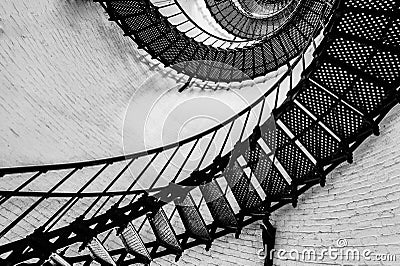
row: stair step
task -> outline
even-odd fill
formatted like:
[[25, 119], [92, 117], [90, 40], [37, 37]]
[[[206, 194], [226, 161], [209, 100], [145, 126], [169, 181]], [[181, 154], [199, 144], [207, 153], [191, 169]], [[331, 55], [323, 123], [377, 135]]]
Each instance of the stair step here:
[[197, 207], [190, 193], [188, 193], [185, 197], [175, 200], [175, 204], [182, 221], [186, 230], [190, 237], [208, 242], [212, 240], [209, 233], [204, 220]]
[[261, 137], [266, 144], [274, 154], [275, 158], [281, 164], [285, 171], [290, 177], [292, 181], [294, 180], [299, 183], [303, 182], [308, 179], [314, 179], [319, 176], [316, 166], [293, 141], [275, 120], [272, 117], [261, 126]]
[[221, 188], [216, 180], [212, 180], [212, 181], [202, 185], [200, 185], [200, 189], [206, 203], [214, 221], [217, 227], [228, 228], [237, 229], [239, 225], [234, 212], [231, 206], [225, 196]]
[[234, 196], [240, 207], [245, 213], [258, 214], [264, 214], [267, 210], [266, 205], [265, 207], [261, 198], [250, 181], [250, 179], [236, 161], [229, 166], [224, 171], [223, 175], [227, 182]]
[[[314, 84], [308, 84], [302, 91], [298, 93], [296, 99], [312, 113], [316, 117], [322, 121], [327, 127], [341, 139], [346, 139], [348, 143], [355, 140], [357, 135], [369, 128], [368, 123], [362, 115], [346, 105], [337, 101], [334, 97]], [[329, 75], [327, 72], [325, 75]]]
[[52, 253], [49, 258], [49, 263], [50, 261], [51, 265], [60, 266], [71, 266], [71, 264], [66, 261], [63, 257], [56, 253]]
[[289, 192], [289, 187], [290, 185], [276, 166], [267, 155], [266, 153], [257, 142], [251, 145], [248, 145], [248, 149], [243, 153], [243, 157], [249, 166], [252, 172], [260, 184], [266, 195], [268, 201], [275, 201], [281, 197], [287, 195]]
[[297, 105], [293, 105], [291, 109], [284, 112], [281, 117], [281, 120], [285, 125], [307, 150], [313, 157], [317, 162], [328, 161], [332, 159], [340, 150], [340, 142], [324, 129], [321, 125], [317, 123], [303, 110]]
[[160, 245], [175, 252], [175, 254], [180, 255], [183, 251], [183, 250], [171, 225], [163, 209], [160, 207], [159, 209], [148, 214], [149, 222], [152, 228], [157, 240]]
[[142, 259], [147, 263], [151, 261], [152, 259], [147, 249], [144, 244], [143, 240], [142, 240], [134, 227], [130, 222], [127, 226], [118, 230], [118, 235], [123, 243], [128, 253], [129, 253]]
[[109, 253], [98, 239], [97, 237], [94, 237], [88, 244], [87, 246], [94, 260], [98, 262], [103, 265], [112, 266], [116, 266], [116, 263]]

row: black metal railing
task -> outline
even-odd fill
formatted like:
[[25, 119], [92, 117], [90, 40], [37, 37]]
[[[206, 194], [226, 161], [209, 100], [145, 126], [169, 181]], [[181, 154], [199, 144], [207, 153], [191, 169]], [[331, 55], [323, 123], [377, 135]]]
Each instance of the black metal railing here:
[[[104, 220], [110, 219], [113, 221], [106, 225], [96, 226], [96, 234], [107, 231], [116, 226], [121, 225], [119, 221], [113, 220], [109, 210], [104, 213], [105, 208], [112, 202], [112, 209], [120, 215], [126, 210], [139, 208], [143, 204], [138, 199], [144, 195], [153, 195], [169, 189], [174, 182], [190, 190], [203, 180], [197, 180], [196, 174], [176, 182], [181, 175], [188, 160], [201, 139], [209, 137], [210, 141], [197, 166], [189, 171], [195, 172], [220, 171], [226, 167], [227, 160], [233, 153], [229, 150], [237, 146], [228, 145], [228, 139], [235, 135], [237, 136], [236, 144], [241, 143], [246, 136], [245, 132], [252, 128], [257, 128], [267, 121], [269, 115], [268, 102], [275, 104], [274, 109], [283, 100], [278, 98], [285, 90], [290, 91], [294, 85], [293, 79], [300, 79], [300, 74], [305, 68], [309, 60], [306, 53], [308, 49], [304, 49], [300, 56], [289, 65], [287, 70], [272, 87], [259, 98], [246, 108], [227, 120], [203, 132], [183, 140], [161, 147], [132, 154], [96, 160], [59, 164], [0, 168], [0, 174], [3, 179], [17, 175], [32, 173], [32, 176], [13, 190], [0, 190], [0, 206], [17, 198], [24, 198], [37, 199], [30, 206], [0, 231], [0, 239], [4, 237], [22, 221], [30, 216], [36, 208], [42, 208], [41, 203], [46, 200], [60, 198], [69, 199], [38, 225], [34, 234], [39, 234], [49, 240], [54, 236], [64, 235], [68, 237], [57, 240], [52, 245], [52, 252], [64, 247], [62, 254], [66, 253], [69, 245], [78, 242], [87, 243], [89, 237], [79, 234], [71, 238], [67, 236], [76, 231], [76, 223], [84, 223], [88, 226], [98, 224]], [[16, 261], [29, 259], [38, 255], [38, 251], [24, 252], [16, 247], [27, 247], [32, 245], [28, 237], [0, 246], [0, 255], [12, 251], [5, 261]], [[146, 172], [160, 155], [170, 153], [169, 158], [158, 173], [152, 184], [145, 188], [133, 189], [144, 176]], [[157, 186], [165, 170], [170, 167], [174, 157], [186, 145], [192, 146], [190, 152], [185, 154], [185, 159], [172, 179], [167, 180], [165, 185]], [[128, 183], [131, 183], [126, 190], [110, 190], [120, 178], [128, 173], [131, 165], [136, 161], [148, 161], [136, 177]], [[61, 171], [67, 171], [65, 175], [60, 179], [47, 191], [25, 189], [46, 174], [57, 173]], [[75, 192], [57, 191], [62, 185], [76, 178], [83, 178], [78, 173], [84, 169], [91, 169], [95, 170], [91, 177]], [[90, 186], [113, 165], [117, 165], [121, 168], [109, 181], [102, 191], [87, 191]], [[93, 199], [87, 208], [83, 210], [73, 223], [65, 226], [60, 226], [67, 213], [80, 204], [83, 199], [88, 200]], [[215, 144], [216, 139], [220, 140], [220, 150], [214, 161], [206, 167], [201, 168], [207, 156], [211, 142]], [[146, 212], [138, 211], [128, 217], [133, 220]], [[129, 198], [130, 204], [120, 207], [121, 203]], [[251, 119], [250, 114], [254, 112], [258, 114], [256, 119]], [[249, 223], [258, 219], [253, 217], [243, 224]], [[71, 260], [75, 262], [81, 261], [77, 258]], [[85, 260], [87, 256], [81, 256], [81, 260]], [[149, 242], [146, 247], [154, 245]], [[273, 156], [272, 150], [268, 156]], [[169, 199], [164, 199], [167, 204]], [[224, 233], [230, 233], [227, 229]], [[314, 40], [310, 38], [310, 43]], [[216, 234], [214, 238], [221, 234]]]
[[[8, 179], [13, 181], [9, 189], [0, 191], [0, 206], [10, 222], [0, 231], [0, 264], [12, 265], [34, 259], [38, 265], [48, 262], [58, 265], [78, 264], [84, 262], [87, 266], [94, 260], [107, 265], [127, 265], [138, 262], [147, 263], [152, 259], [171, 254], [179, 258], [184, 250], [197, 245], [204, 245], [209, 248], [213, 240], [230, 233], [239, 236], [241, 228], [258, 220], [267, 219], [270, 213], [287, 204], [295, 206], [300, 195], [316, 184], [325, 185], [325, 176], [342, 162], [352, 162], [354, 150], [372, 134], [379, 135], [379, 124], [387, 113], [400, 101], [400, 70], [397, 66], [400, 61], [398, 45], [398, 33], [394, 15], [398, 5], [385, 1], [375, 5], [376, 13], [359, 10], [355, 2], [342, 1], [328, 24], [315, 28], [308, 38], [307, 46], [287, 67], [287, 71], [262, 96], [234, 116], [208, 130], [183, 140], [158, 148], [136, 153], [98, 160], [61, 164], [0, 168], [0, 175], [4, 185]], [[114, 236], [113, 228], [117, 228], [124, 247], [116, 244], [109, 251], [103, 246]], [[152, 229], [156, 240], [144, 241], [140, 238], [147, 224]], [[199, 158], [194, 159], [193, 153], [203, 139], [207, 139], [208, 145]], [[181, 215], [185, 229], [179, 233], [171, 221], [176, 214]], [[208, 224], [199, 209], [202, 202], [206, 203], [212, 222]], [[322, 30], [325, 35], [320, 44], [314, 38]], [[377, 23], [351, 23], [362, 18]], [[382, 14], [387, 14], [387, 23], [379, 23]], [[90, 252], [78, 253], [76, 244]], [[231, 205], [234, 199], [240, 207], [238, 212]], [[67, 183], [69, 190], [75, 188], [74, 193], [61, 190]], [[216, 154], [211, 154], [210, 145], [216, 145]], [[173, 210], [167, 215], [166, 208]], [[314, 58], [308, 54], [312, 49]], [[133, 259], [126, 256], [133, 253]], [[266, 242], [273, 241], [265, 237]]]
[[[135, 5], [118, 1], [104, 1], [100, 2], [109, 15], [111, 20], [115, 21], [124, 31], [126, 35], [136, 42], [139, 48], [143, 49], [153, 58], [163, 63], [165, 67], [169, 67], [193, 79], [218, 82], [239, 82], [256, 78], [278, 69], [301, 52], [307, 42], [309, 35], [313, 33], [312, 29], [321, 23], [325, 23], [333, 7], [322, 1], [301, 1], [298, 12], [294, 12], [289, 22], [275, 34], [271, 36], [264, 36], [256, 40], [227, 40], [205, 31], [184, 13], [178, 2], [162, 2], [154, 3], [141, 0]], [[232, 68], [241, 71], [243, 75], [232, 75]]]

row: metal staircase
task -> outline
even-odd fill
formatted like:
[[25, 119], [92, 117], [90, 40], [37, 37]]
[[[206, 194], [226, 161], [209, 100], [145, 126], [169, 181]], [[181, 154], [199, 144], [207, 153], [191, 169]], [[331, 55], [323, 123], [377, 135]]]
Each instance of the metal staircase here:
[[[129, 2], [116, 0], [100, 2], [112, 20], [118, 24], [126, 35], [130, 37], [137, 43], [138, 47], [145, 50], [155, 59], [159, 60], [165, 67], [169, 67], [192, 78], [217, 82], [230, 82], [247, 80], [262, 76], [286, 64], [303, 50], [309, 42], [310, 36], [325, 24], [333, 7], [330, 3], [322, 0], [314, 1], [301, 1], [282, 26], [272, 30], [273, 34], [269, 36], [264, 36], [269, 30], [268, 22], [263, 22], [263, 20], [255, 19], [260, 26], [251, 25], [247, 22], [236, 28], [244, 32], [252, 32], [251, 39], [228, 39], [217, 36], [208, 32], [203, 29], [185, 13], [177, 0], [152, 2], [145, 0]], [[208, 3], [212, 15], [214, 3]], [[240, 14], [229, 10], [228, 14]], [[223, 19], [217, 16], [216, 20]], [[255, 28], [263, 29], [255, 31]], [[231, 71], [235, 68], [239, 71]]]
[[276, 0], [269, 1], [261, 0], [237, 0], [240, 5], [246, 12], [258, 17], [269, 16], [278, 12], [285, 8], [295, 0], [274, 1]]
[[[158, 148], [133, 154], [97, 160], [63, 164], [0, 168], [1, 182], [12, 179], [21, 181], [18, 185], [0, 191], [0, 204], [4, 213], [9, 204], [18, 206], [19, 214], [1, 226], [0, 265], [14, 265], [21, 262], [29, 265], [89, 265], [94, 261], [107, 265], [130, 265], [136, 263], [149, 264], [151, 260], [173, 254], [178, 260], [187, 249], [200, 244], [212, 249], [212, 241], [231, 232], [239, 237], [242, 228], [256, 221], [268, 221], [268, 215], [286, 204], [297, 206], [299, 196], [314, 185], [325, 186], [325, 176], [342, 162], [353, 162], [353, 152], [370, 134], [379, 135], [379, 123], [391, 108], [400, 102], [400, 15], [400, 5], [394, 0], [344, 0], [339, 2], [329, 21], [323, 28], [324, 39], [314, 48], [310, 37], [307, 42], [308, 49], [313, 50], [314, 59], [308, 63], [305, 56], [307, 49], [303, 49], [280, 79], [260, 98], [233, 117], [210, 129], [187, 139]], [[133, 34], [137, 43], [169, 64], [197, 55], [199, 59], [216, 59], [220, 51], [227, 59], [229, 54], [243, 52], [245, 58], [248, 50], [219, 50], [210, 46], [201, 54], [204, 45], [188, 39], [168, 23], [153, 4], [141, 0], [129, 1], [107, 1], [105, 7], [112, 19], [118, 21], [128, 35]], [[193, 152], [202, 139], [207, 139], [209, 144], [199, 159], [193, 159]], [[41, 179], [48, 180], [48, 190], [39, 189], [32, 184]], [[255, 52], [257, 46], [252, 46], [249, 58], [271, 60]], [[76, 184], [76, 192], [65, 191], [61, 188], [67, 183]], [[153, 234], [153, 240], [143, 239], [143, 231], [146, 226]], [[209, 154], [211, 143], [220, 149], [217, 155]], [[265, 107], [267, 102], [276, 103], [271, 115]], [[96, 182], [105, 189], [101, 191], [90, 189]], [[319, 31], [317, 27], [313, 33], [306, 36], [317, 36]], [[279, 99], [282, 92], [288, 93], [286, 99]], [[29, 232], [18, 235], [22, 226]], [[57, 209], [43, 208], [55, 204]], [[287, 63], [288, 58], [283, 56], [279, 59]], [[268, 69], [264, 64], [260, 75]], [[177, 224], [170, 221], [179, 217]], [[105, 243], [113, 247], [106, 250]], [[139, 185], [144, 180], [148, 186]], [[207, 216], [204, 207], [211, 216]]]
[[[312, 17], [316, 15], [322, 17], [326, 16], [321, 8], [326, 3], [315, 1], [303, 1], [293, 0], [288, 3], [280, 2], [271, 6], [269, 12], [265, 12], [255, 13], [254, 5], [261, 7], [253, 1], [237, 1], [237, 3], [233, 0], [206, 0], [207, 6], [215, 20], [224, 29], [234, 35], [246, 39], [257, 39], [261, 38], [266, 39], [267, 36], [277, 35], [274, 38], [285, 38], [279, 35], [278, 31], [285, 26], [286, 23], [291, 23], [284, 31], [289, 32], [289, 28], [292, 27], [304, 33], [304, 28], [303, 24], [310, 25], [315, 28]], [[325, 5], [332, 6], [328, 1]], [[303, 18], [300, 14], [306, 15]], [[262, 6], [265, 8], [265, 4]]]

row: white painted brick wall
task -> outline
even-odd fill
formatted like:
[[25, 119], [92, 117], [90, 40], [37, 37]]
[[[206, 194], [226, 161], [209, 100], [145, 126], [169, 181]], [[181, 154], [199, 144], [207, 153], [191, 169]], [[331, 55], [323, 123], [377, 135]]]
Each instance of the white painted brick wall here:
[[73, 1], [32, 0], [20, 1], [5, 0], [0, 2], [0, 13], [2, 32], [0, 32], [0, 60], [1, 108], [0, 165], [33, 164], [80, 160], [122, 154], [121, 136], [122, 120], [129, 98], [149, 74], [147, 66], [139, 61], [140, 55], [132, 41], [122, 36], [122, 32], [114, 23], [110, 23], [99, 4], [81, 0]]
[[[25, 1], [3, 0], [0, 5], [0, 166], [50, 163], [98, 158], [122, 153], [121, 132], [123, 115], [129, 100], [141, 82], [151, 75], [141, 54], [130, 40], [122, 36], [121, 30], [108, 21], [101, 7], [88, 1], [29, 0]], [[273, 215], [274, 222], [277, 226], [277, 248], [302, 250], [305, 246], [314, 245], [318, 248], [329, 247], [339, 238], [346, 238], [351, 246], [373, 249], [378, 252], [399, 254], [399, 198], [400, 152], [398, 147], [400, 132], [398, 112], [400, 108], [395, 108], [384, 121], [381, 136], [371, 138], [356, 151], [354, 164], [341, 166], [328, 177], [326, 188], [316, 188], [302, 196], [297, 209], [286, 207]], [[171, 255], [154, 261], [154, 265], [261, 265], [264, 261], [256, 256], [261, 246], [261, 234], [258, 223], [243, 229], [239, 240], [230, 235], [217, 240], [207, 253], [202, 246], [187, 250], [177, 264]], [[39, 212], [35, 212], [6, 237], [8, 241], [30, 233], [32, 228], [50, 216], [65, 200], [45, 201]], [[12, 218], [17, 217], [32, 200], [26, 199], [15, 199], [2, 206], [0, 214], [0, 223], [3, 227]], [[13, 188], [27, 176], [16, 176], [11, 179], [2, 178], [0, 184], [3, 189]], [[45, 189], [55, 182], [54, 177], [44, 177], [41, 182], [35, 183], [31, 187]], [[310, 265], [305, 263], [275, 259], [277, 265]], [[107, 176], [93, 186], [93, 190], [100, 190], [108, 181]], [[68, 190], [77, 189], [83, 180], [65, 184]], [[114, 238], [106, 243], [108, 247], [121, 246], [119, 242]], [[78, 206], [81, 211], [91, 203], [83, 200]], [[88, 179], [93, 170], [89, 169], [80, 175]], [[110, 171], [110, 175], [121, 169], [121, 165], [115, 165]], [[149, 228], [145, 228], [143, 239], [150, 239]], [[68, 218], [70, 222], [78, 213], [73, 211]], [[375, 265], [369, 261], [359, 265]], [[122, 188], [126, 183], [122, 182], [116, 186]], [[327, 261], [332, 265], [338, 265], [333, 261]]]

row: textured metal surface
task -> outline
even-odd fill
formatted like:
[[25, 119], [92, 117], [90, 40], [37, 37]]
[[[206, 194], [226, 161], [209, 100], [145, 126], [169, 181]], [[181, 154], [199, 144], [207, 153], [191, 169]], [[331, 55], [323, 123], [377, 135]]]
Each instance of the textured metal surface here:
[[[282, 25], [269, 24], [270, 22], [258, 19], [245, 17], [239, 12], [233, 12], [230, 0], [208, 3], [209, 8], [223, 9], [227, 16], [234, 16], [233, 18], [217, 17], [218, 22], [228, 21], [227, 31], [231, 30], [234, 35], [240, 37], [239, 32], [249, 34], [246, 38], [256, 38], [261, 39], [250, 46], [232, 49], [220, 48], [199, 42], [194, 38], [190, 38], [169, 22], [168, 18], [164, 17], [153, 4], [143, 0], [127, 1], [105, 1], [106, 9], [112, 19], [118, 21], [118, 25], [122, 28], [127, 35], [134, 36], [134, 40], [138, 45], [160, 61], [166, 66], [171, 66], [179, 72], [182, 72], [190, 76], [205, 80], [230, 82], [235, 81], [241, 81], [261, 76], [282, 66], [290, 59], [299, 54], [308, 42], [308, 38], [315, 30], [321, 26], [321, 21], [325, 21], [330, 13], [331, 7], [323, 1], [313, 1], [305, 0], [293, 6], [294, 10], [287, 10], [288, 14], [279, 19], [283, 21]], [[280, 29], [267, 37], [269, 31], [275, 30]], [[239, 18], [235, 17], [235, 14], [240, 14]], [[218, 6], [224, 4], [224, 8]], [[243, 22], [241, 18], [247, 18]], [[206, 63], [210, 60], [214, 63]]]

